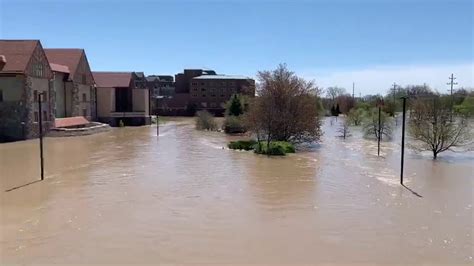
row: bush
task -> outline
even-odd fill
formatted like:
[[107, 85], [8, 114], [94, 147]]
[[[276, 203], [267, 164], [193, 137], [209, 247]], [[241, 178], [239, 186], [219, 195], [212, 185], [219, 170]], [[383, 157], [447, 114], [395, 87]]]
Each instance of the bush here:
[[214, 119], [213, 115], [207, 111], [203, 110], [204, 111], [198, 111], [196, 114], [196, 128], [200, 130], [217, 130], [217, 124]]
[[226, 116], [224, 121], [224, 125], [223, 128], [225, 132], [226, 133], [231, 134], [240, 133], [244, 133], [246, 132], [246, 128], [244, 126], [240, 117], [232, 116]]
[[280, 141], [270, 142], [270, 148], [267, 148], [267, 142], [263, 141], [259, 143], [261, 144], [260, 145], [256, 144], [255, 147], [255, 153], [259, 154], [274, 155], [286, 155], [286, 153], [295, 153], [295, 149], [293, 145], [292, 144], [288, 142]]
[[232, 149], [241, 150], [252, 150], [254, 149], [257, 142], [253, 140], [249, 140], [245, 141], [243, 140], [239, 140], [241, 141], [232, 141], [228, 144], [228, 148]]

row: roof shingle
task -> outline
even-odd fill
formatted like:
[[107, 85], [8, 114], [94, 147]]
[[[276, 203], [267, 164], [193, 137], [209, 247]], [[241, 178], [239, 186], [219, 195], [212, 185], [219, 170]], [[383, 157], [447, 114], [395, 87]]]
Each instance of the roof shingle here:
[[55, 64], [60, 65], [67, 66], [71, 74], [70, 79], [74, 78], [73, 76], [80, 61], [82, 55], [84, 51], [83, 49], [64, 49], [44, 49], [45, 53], [50, 64]]
[[38, 40], [0, 40], [0, 55], [4, 56], [6, 60], [6, 63], [1, 72], [24, 72], [35, 49], [39, 42]]

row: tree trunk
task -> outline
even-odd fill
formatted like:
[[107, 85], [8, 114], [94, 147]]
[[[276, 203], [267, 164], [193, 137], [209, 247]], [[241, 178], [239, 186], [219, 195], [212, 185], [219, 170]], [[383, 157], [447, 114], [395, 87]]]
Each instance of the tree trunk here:
[[433, 159], [436, 160], [437, 158], [438, 151], [434, 150], [433, 151]]

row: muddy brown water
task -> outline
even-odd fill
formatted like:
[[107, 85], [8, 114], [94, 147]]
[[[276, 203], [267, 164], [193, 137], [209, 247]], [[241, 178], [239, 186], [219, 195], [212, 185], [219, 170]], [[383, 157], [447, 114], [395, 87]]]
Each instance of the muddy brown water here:
[[399, 185], [399, 148], [398, 141], [382, 143], [382, 158], [377, 158], [377, 143], [361, 139], [357, 134], [345, 141], [336, 138], [335, 127], [325, 121], [323, 142], [309, 150], [281, 158], [270, 158], [249, 153], [223, 149], [228, 140], [235, 139], [221, 133], [196, 131], [188, 119], [178, 119], [161, 126], [160, 136], [156, 137], [156, 127], [123, 128], [92, 136], [45, 139], [46, 180], [8, 192], [4, 190], [39, 179], [38, 140], [0, 144], [1, 206], [0, 264], [33, 263], [53, 264], [90, 263], [138, 264], [143, 263], [282, 263], [286, 264], [309, 263], [349, 264], [353, 263], [450, 264], [473, 262], [473, 186], [474, 154], [443, 153], [438, 161], [432, 161], [429, 156], [407, 152], [405, 184], [420, 197]]

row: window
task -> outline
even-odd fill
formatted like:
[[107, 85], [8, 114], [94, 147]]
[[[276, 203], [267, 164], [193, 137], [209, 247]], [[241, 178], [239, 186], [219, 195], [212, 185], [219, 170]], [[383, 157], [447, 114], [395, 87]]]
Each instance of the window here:
[[211, 97], [216, 97], [216, 94], [212, 94]]
[[195, 88], [194, 87], [194, 91], [197, 91], [199, 89]]
[[212, 102], [211, 104], [210, 102], [210, 107], [213, 108], [217, 107], [216, 103]]
[[197, 97], [198, 95], [197, 94], [193, 94], [193, 97]]
[[206, 94], [202, 94], [202, 97], [206, 97]]
[[221, 85], [226, 86], [226, 82], [223, 81], [222, 83], [221, 81]]
[[87, 109], [83, 109], [82, 111], [82, 115], [85, 117], [87, 117]]
[[87, 98], [86, 93], [83, 93], [82, 96], [82, 101], [85, 102], [87, 101]]
[[201, 91], [206, 91], [206, 89], [205, 88], [201, 88]]
[[87, 79], [86, 74], [82, 74], [81, 78], [82, 80], [82, 84], [86, 84]]
[[201, 82], [201, 86], [204, 86], [206, 84], [203, 82]]
[[36, 110], [34, 113], [34, 122], [38, 122], [39, 120], [39, 114]]
[[33, 95], [33, 101], [36, 102], [38, 101], [38, 91], [36, 90], [34, 90]]
[[195, 86], [199, 84], [196, 82], [192, 82], [192, 86], [193, 85]]
[[207, 107], [207, 103], [205, 102], [201, 102], [201, 106], [203, 107]]
[[42, 77], [43, 75], [43, 65], [41, 64], [34, 64], [33, 67], [33, 74], [38, 77]]
[[42, 115], [42, 119], [43, 121], [47, 121], [48, 120], [47, 111], [45, 110], [43, 110]]
[[0, 90], [0, 102], [3, 102], [3, 92], [4, 91]]

